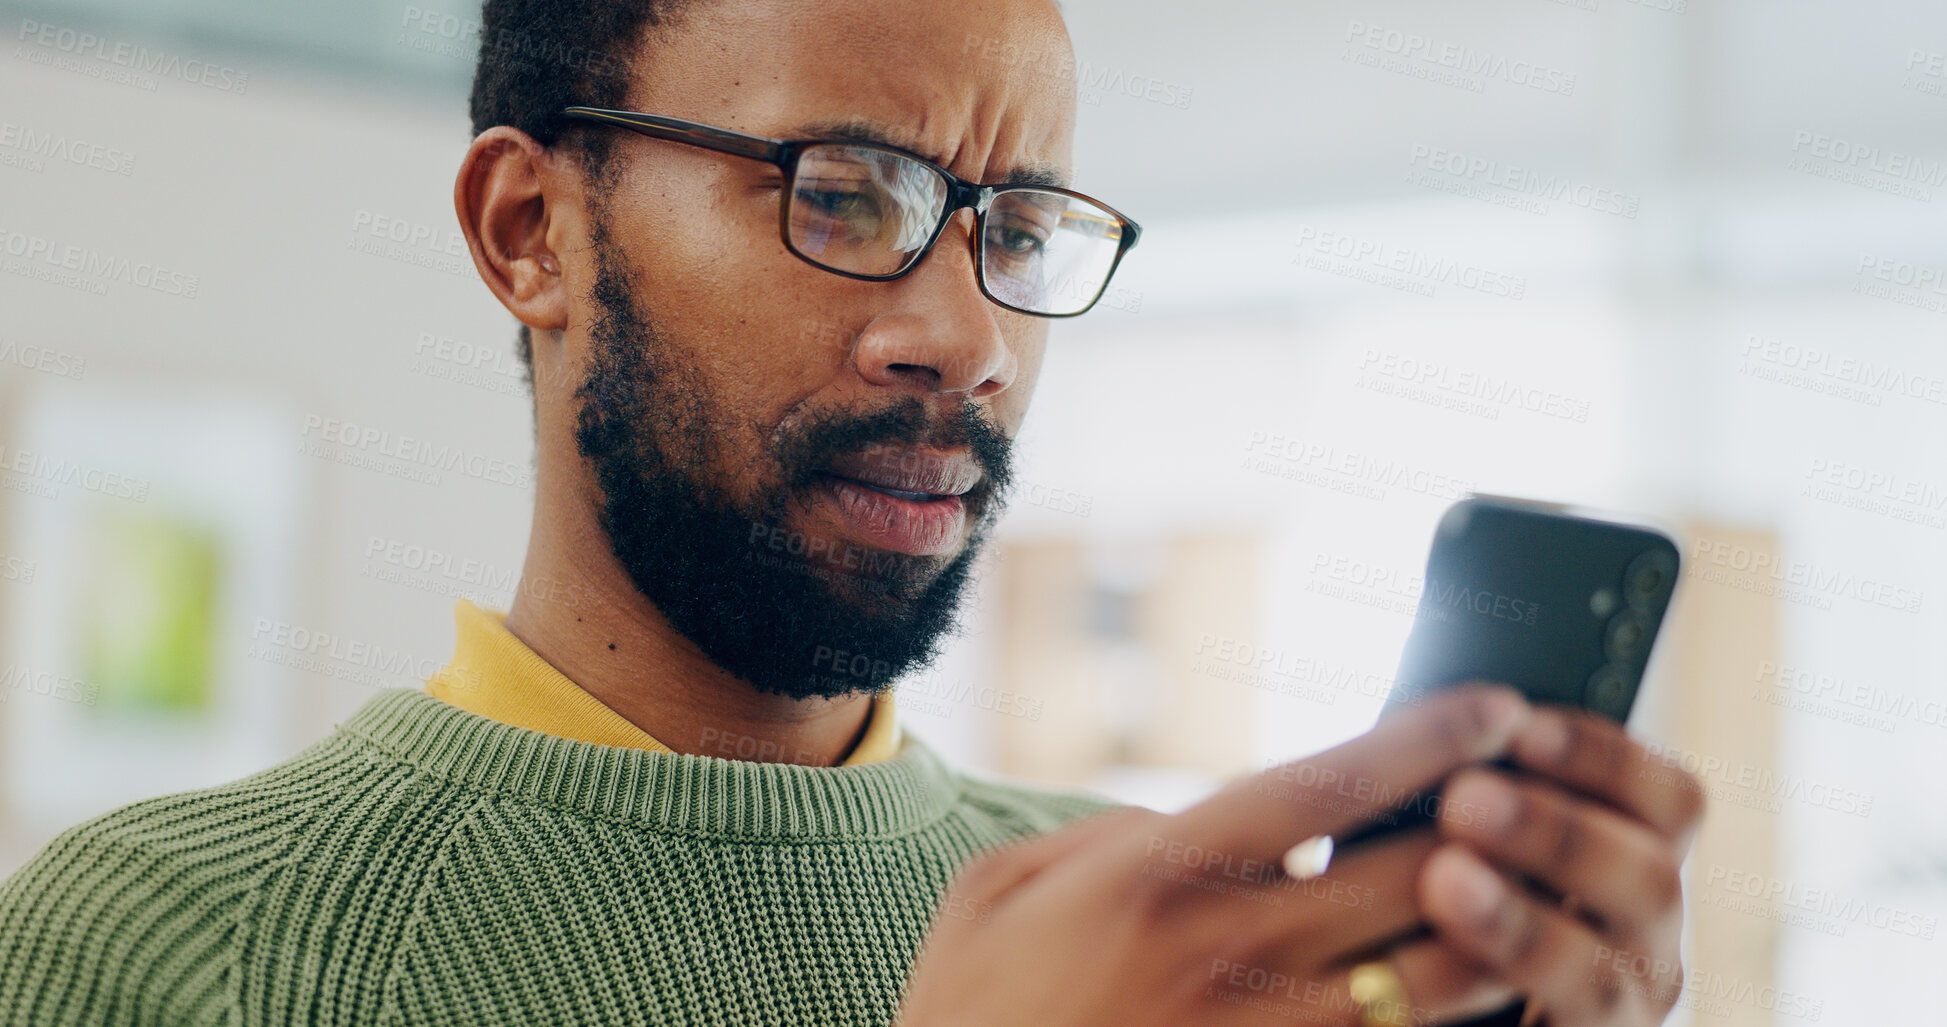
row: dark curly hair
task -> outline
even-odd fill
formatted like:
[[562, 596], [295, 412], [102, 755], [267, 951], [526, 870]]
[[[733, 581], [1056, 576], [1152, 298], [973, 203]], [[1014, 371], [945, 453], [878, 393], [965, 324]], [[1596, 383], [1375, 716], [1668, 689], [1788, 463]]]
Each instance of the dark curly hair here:
[[[631, 57], [649, 28], [666, 24], [697, 0], [487, 0], [482, 11], [479, 56], [470, 97], [470, 112], [474, 136], [496, 125], [510, 125], [549, 147], [562, 143], [574, 127], [559, 114], [566, 106], [583, 105], [615, 108], [623, 105], [631, 80]], [[572, 144], [591, 180], [606, 182], [612, 137], [602, 133], [573, 131]], [[517, 350], [529, 390], [533, 388], [531, 334], [524, 324], [519, 331]]]

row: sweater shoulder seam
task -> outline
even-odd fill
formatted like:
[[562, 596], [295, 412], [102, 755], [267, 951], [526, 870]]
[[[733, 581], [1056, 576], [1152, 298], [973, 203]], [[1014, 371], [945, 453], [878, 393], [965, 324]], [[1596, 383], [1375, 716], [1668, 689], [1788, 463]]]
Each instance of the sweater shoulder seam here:
[[968, 801], [968, 778], [953, 768], [942, 766], [940, 776], [951, 785], [951, 794], [938, 812], [897, 832], [850, 837], [780, 838], [722, 832], [655, 824], [606, 813], [574, 808], [567, 805], [509, 791], [483, 786], [422, 765], [378, 739], [348, 728], [346, 734], [380, 753], [398, 765], [409, 768], [417, 774], [438, 779], [448, 786], [480, 800], [495, 799], [546, 810], [567, 816], [668, 835], [722, 843], [773, 846], [782, 844], [812, 846], [841, 845], [899, 840], [933, 829], [959, 811]]

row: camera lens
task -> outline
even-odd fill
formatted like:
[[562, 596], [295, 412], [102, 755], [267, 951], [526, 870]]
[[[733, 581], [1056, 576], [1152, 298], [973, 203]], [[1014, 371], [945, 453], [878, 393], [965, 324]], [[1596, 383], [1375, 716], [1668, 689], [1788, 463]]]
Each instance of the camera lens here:
[[1627, 600], [1631, 605], [1649, 605], [1671, 588], [1676, 572], [1674, 557], [1665, 549], [1650, 549], [1640, 554], [1631, 561], [1624, 573], [1624, 583]]
[[1607, 627], [1605, 639], [1605, 650], [1610, 659], [1625, 661], [1633, 659], [1641, 654], [1647, 642], [1648, 632], [1642, 617], [1634, 609], [1625, 609], [1612, 618]]
[[1623, 665], [1612, 663], [1599, 668], [1590, 678], [1585, 689], [1584, 701], [1587, 708], [1619, 720], [1625, 719], [1637, 684], [1635, 676]]

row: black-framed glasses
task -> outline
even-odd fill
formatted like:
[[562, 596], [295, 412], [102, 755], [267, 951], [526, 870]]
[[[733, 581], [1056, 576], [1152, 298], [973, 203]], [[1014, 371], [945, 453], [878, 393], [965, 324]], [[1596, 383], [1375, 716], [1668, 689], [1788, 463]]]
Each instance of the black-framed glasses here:
[[984, 296], [1007, 309], [1043, 317], [1072, 317], [1086, 312], [1101, 298], [1122, 257], [1140, 238], [1140, 225], [1089, 196], [1063, 188], [1027, 184], [982, 185], [964, 180], [926, 160], [896, 148], [868, 142], [772, 139], [655, 114], [572, 106], [562, 112], [569, 118], [622, 127], [647, 135], [773, 163], [784, 173], [779, 229], [787, 250], [814, 266], [850, 278], [883, 282], [905, 276], [932, 249], [952, 215], [965, 206], [977, 212], [972, 244], [978, 284]]

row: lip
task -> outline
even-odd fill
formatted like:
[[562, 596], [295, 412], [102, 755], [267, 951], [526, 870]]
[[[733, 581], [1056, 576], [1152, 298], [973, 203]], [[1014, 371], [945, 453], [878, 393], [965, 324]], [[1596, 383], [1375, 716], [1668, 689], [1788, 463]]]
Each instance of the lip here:
[[[958, 494], [946, 493], [943, 498], [921, 501], [899, 498], [829, 472], [819, 477], [820, 491], [831, 501], [841, 520], [857, 535], [876, 547], [915, 556], [933, 556], [952, 552], [961, 544], [966, 524], [966, 506]], [[917, 493], [928, 489], [909, 489]]]
[[875, 446], [862, 453], [850, 454], [833, 461], [826, 469], [827, 473], [862, 484], [908, 492], [945, 496], [963, 496], [977, 486], [983, 475], [979, 466], [967, 453], [909, 447]]

